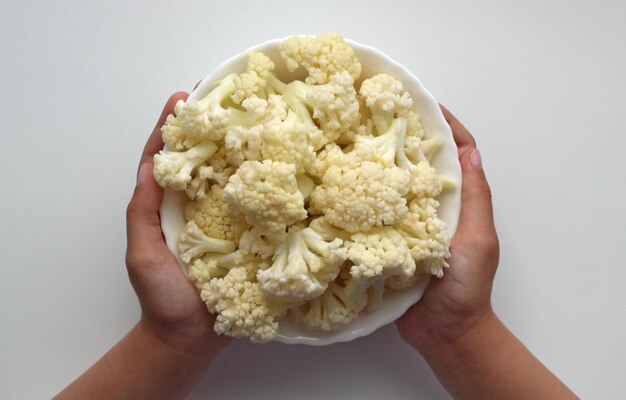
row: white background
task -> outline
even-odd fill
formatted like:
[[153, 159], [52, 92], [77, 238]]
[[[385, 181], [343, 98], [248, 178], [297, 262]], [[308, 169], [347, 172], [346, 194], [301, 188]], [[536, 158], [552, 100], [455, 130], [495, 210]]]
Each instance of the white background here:
[[[192, 86], [225, 59], [254, 44], [294, 33], [340, 32], [345, 36], [376, 47], [406, 65], [476, 135], [493, 192], [503, 254], [493, 293], [494, 308], [511, 329], [550, 369], [583, 398], [614, 399], [624, 395], [626, 272], [626, 178], [624, 110], [626, 106], [626, 3], [622, 1], [463, 1], [403, 2], [312, 1], [298, 5], [294, 2], [227, 2], [87, 1], [2, 1], [0, 18], [0, 398], [30, 399], [51, 397], [94, 362], [135, 324], [140, 311], [125, 271], [125, 208], [133, 188], [139, 153], [169, 94]], [[319, 348], [273, 344], [258, 347], [240, 340], [221, 354], [191, 398], [242, 399], [443, 399], [447, 396], [420, 356], [402, 342], [393, 325], [352, 343]]]

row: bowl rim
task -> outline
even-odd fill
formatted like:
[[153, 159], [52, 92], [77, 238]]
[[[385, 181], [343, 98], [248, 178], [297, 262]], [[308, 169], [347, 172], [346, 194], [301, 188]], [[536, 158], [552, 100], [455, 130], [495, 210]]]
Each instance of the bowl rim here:
[[[390, 292], [407, 298], [387, 313], [380, 315], [370, 323], [365, 323], [362, 316], [340, 330], [332, 332], [325, 332], [306, 329], [285, 319], [280, 319], [278, 336], [275, 341], [287, 344], [303, 344], [319, 346], [351, 341], [357, 338], [369, 335], [380, 328], [393, 322], [405, 313], [408, 308], [420, 300], [430, 281], [428, 277], [407, 290]], [[445, 146], [454, 145], [455, 155], [458, 150], [452, 136], [452, 131], [445, 119], [434, 96], [426, 89], [420, 80], [403, 65], [374, 47], [360, 43], [351, 39], [344, 38], [345, 42], [349, 44], [357, 53], [364, 52], [372, 54], [387, 65], [399, 70], [410, 79], [408, 83], [406, 78], [401, 80], [406, 90], [410, 89], [436, 108], [434, 116], [439, 129], [438, 134], [443, 136]], [[267, 51], [267, 48], [275, 47], [287, 39], [294, 36], [315, 36], [313, 35], [290, 35], [285, 37], [271, 39], [250, 47], [232, 56], [220, 64], [199, 83], [189, 95], [189, 99], [194, 99], [200, 96], [204, 97], [208, 92], [215, 81], [224, 75], [233, 72], [232, 64], [239, 63], [246, 58], [248, 53], [255, 51]], [[177, 249], [177, 237], [181, 230], [173, 229], [170, 222], [175, 216], [175, 209], [181, 210], [185, 203], [189, 201], [183, 192], [176, 192], [166, 188], [161, 209], [161, 221], [163, 233], [168, 247], [178, 261], [183, 271], [187, 276], [187, 266], [179, 257]], [[462, 183], [462, 176], [458, 157], [456, 157], [455, 172], [453, 177], [458, 183], [454, 196], [454, 210], [447, 210], [453, 214], [451, 220], [446, 220], [450, 237], [455, 233], [460, 213], [460, 190]], [[354, 324], [360, 325], [358, 330], [353, 325], [352, 330], [346, 329]], [[390, 297], [389, 292], [386, 292], [383, 302]], [[376, 315], [375, 311], [368, 315]], [[284, 332], [291, 329], [291, 333]]]

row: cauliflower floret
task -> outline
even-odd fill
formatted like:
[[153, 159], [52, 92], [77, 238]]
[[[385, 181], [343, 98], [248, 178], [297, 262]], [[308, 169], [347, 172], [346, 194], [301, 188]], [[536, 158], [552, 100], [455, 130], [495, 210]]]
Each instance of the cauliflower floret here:
[[[417, 163], [421, 161], [431, 161], [434, 154], [443, 146], [443, 140], [440, 135], [429, 139], [425, 139], [414, 136], [407, 136], [404, 142], [406, 155], [412, 163]], [[406, 134], [408, 135], [408, 129]]]
[[325, 138], [323, 132], [314, 125], [306, 123], [299, 122], [296, 114], [290, 111], [285, 121], [272, 123], [266, 125], [261, 134], [260, 158], [283, 162], [292, 164], [296, 166], [296, 173], [301, 174], [311, 169], [316, 159], [316, 151], [320, 143], [325, 143]]
[[[386, 74], [378, 74], [363, 81], [359, 93], [365, 101], [366, 106], [370, 109], [376, 130], [380, 134], [387, 132], [394, 118], [400, 113], [408, 113], [413, 104], [413, 101], [408, 92], [404, 91], [402, 82]], [[414, 117], [411, 117], [414, 124]]]
[[310, 176], [306, 174], [297, 174], [296, 177], [298, 188], [301, 193], [306, 200], [310, 198], [310, 195], [314, 189], [316, 185], [314, 180]]
[[317, 158], [311, 168], [310, 173], [314, 176], [318, 178], [322, 178], [330, 166], [345, 163], [345, 154], [342, 150], [341, 147], [333, 143], [329, 143], [317, 154]]
[[248, 270], [244, 267], [230, 269], [224, 277], [209, 280], [201, 289], [201, 298], [206, 304], [210, 312], [217, 313], [214, 329], [216, 333], [238, 338], [248, 336], [253, 343], [267, 343], [276, 337], [278, 329], [278, 317], [286, 311], [286, 304], [269, 298], [259, 289], [258, 284], [248, 280]]
[[[442, 189], [442, 184], [437, 172], [430, 164], [426, 156], [421, 150], [417, 151], [412, 148], [407, 149], [405, 145], [407, 122], [406, 118], [395, 118], [385, 133], [376, 137], [369, 137], [357, 136], [354, 146], [354, 150], [360, 158], [378, 162], [384, 165], [394, 165], [410, 175], [408, 192], [419, 197], [435, 197], [439, 195]], [[415, 164], [409, 159], [409, 154], [412, 158], [420, 160]], [[431, 145], [428, 151], [433, 151], [437, 148]], [[437, 138], [432, 140], [436, 142]]]
[[201, 164], [211, 157], [218, 149], [216, 145], [211, 141], [204, 141], [184, 152], [161, 151], [154, 156], [154, 179], [163, 187], [168, 187], [174, 190], [186, 190], [187, 186], [191, 180], [193, 171]]
[[298, 231], [290, 231], [285, 241], [277, 247], [271, 267], [256, 273], [260, 288], [270, 296], [289, 301], [301, 301], [313, 299], [323, 293], [330, 281], [334, 280], [339, 272], [340, 266], [348, 256], [342, 246], [342, 240], [338, 238], [331, 241], [327, 241], [309, 227]]
[[232, 100], [239, 105], [244, 99], [252, 97], [268, 98], [269, 94], [282, 93], [285, 84], [279, 81], [272, 72], [275, 66], [271, 59], [264, 54], [259, 52], [252, 52], [248, 54], [248, 64], [245, 72], [235, 77], [235, 83], [236, 89], [232, 96]]
[[201, 230], [207, 235], [214, 238], [232, 241], [238, 243], [244, 231], [250, 228], [244, 217], [233, 213], [230, 207], [223, 199], [223, 189], [217, 185], [212, 185], [207, 196], [188, 203], [185, 207], [184, 213], [186, 221], [194, 221]]
[[274, 234], [261, 231], [258, 226], [254, 226], [242, 234], [239, 243], [239, 250], [247, 254], [259, 255], [263, 259], [270, 259], [274, 254], [278, 245], [284, 241], [287, 235], [286, 232], [282, 232]]
[[342, 158], [342, 162], [330, 165], [323, 176], [321, 184], [314, 189], [311, 195], [311, 201], [312, 213], [316, 210], [322, 211], [326, 219], [334, 225], [349, 232], [366, 231], [377, 226], [390, 225], [403, 218], [407, 211], [406, 201], [405, 197], [409, 183], [409, 174], [393, 166], [388, 167], [378, 162], [362, 161], [353, 154], [349, 153]]
[[396, 275], [405, 278], [412, 276], [415, 271], [416, 266], [406, 241], [401, 234], [391, 227], [385, 227], [366, 232], [353, 234], [350, 241], [345, 244], [348, 251], [348, 256], [354, 265], [350, 268], [350, 273], [353, 279], [349, 281], [347, 292], [354, 297], [359, 296], [365, 292], [367, 288], [377, 281]]
[[409, 137], [424, 138], [424, 130], [420, 118], [419, 114], [413, 111], [402, 111], [398, 112], [398, 117], [403, 117], [407, 119], [407, 134], [406, 132], [407, 140]]
[[189, 278], [196, 286], [199, 290], [211, 279], [224, 277], [232, 268], [245, 268], [247, 273], [247, 281], [256, 282], [256, 274], [259, 268], [266, 268], [269, 264], [261, 258], [251, 254], [244, 254], [242, 251], [238, 250], [229, 254], [210, 253], [206, 253], [200, 258], [194, 260], [188, 267], [188, 274]]
[[236, 249], [235, 243], [231, 241], [213, 238], [206, 235], [203, 232], [194, 221], [191, 221], [186, 224], [185, 230], [180, 235], [178, 239], [178, 250], [181, 258], [185, 263], [189, 263], [193, 259], [207, 252], [230, 253]]
[[405, 277], [397, 275], [392, 276], [385, 280], [385, 288], [389, 288], [395, 290], [405, 290], [415, 286], [418, 282], [430, 279], [431, 274], [424, 269], [424, 261], [419, 261], [421, 262], [416, 262], [416, 270], [414, 274], [409, 277]]
[[323, 217], [313, 219], [308, 226], [312, 229], [326, 240], [329, 241], [333, 240], [336, 238], [340, 238], [345, 241], [349, 241], [351, 237], [351, 234], [343, 230], [337, 228], [333, 226]]
[[296, 322], [302, 323], [306, 327], [310, 329], [317, 329], [325, 331], [331, 331], [336, 330], [348, 324], [358, 317], [359, 313], [367, 304], [367, 294], [364, 293], [360, 296], [353, 298], [347, 294], [344, 286], [337, 282], [331, 282], [324, 293], [298, 309], [294, 309], [294, 315]]
[[411, 177], [412, 177], [409, 189], [410, 193], [418, 197], [430, 196], [435, 197], [439, 195], [443, 189], [442, 182], [439, 175], [434, 167], [433, 167], [427, 162], [421, 161], [416, 164], [412, 164], [407, 167], [411, 173]]
[[443, 276], [443, 268], [447, 267], [446, 258], [450, 256], [449, 250], [450, 238], [445, 222], [437, 217], [437, 209], [440, 203], [436, 200], [431, 198], [420, 198], [412, 200], [409, 206], [409, 211], [404, 219], [398, 222], [396, 226], [397, 231], [404, 237], [410, 249], [413, 259], [418, 262], [424, 261], [421, 265], [430, 273], [438, 277]]
[[176, 124], [180, 126], [187, 135], [203, 139], [218, 140], [222, 139], [225, 133], [225, 129], [230, 125], [230, 115], [231, 109], [222, 107], [222, 103], [230, 97], [235, 90], [235, 80], [236, 74], [230, 74], [216, 82], [216, 86], [210, 93], [200, 100], [189, 100], [186, 102], [180, 99], [176, 107], [180, 110], [176, 114]]
[[[270, 95], [261, 110], [254, 110], [259, 116], [239, 125], [233, 126], [227, 130], [224, 140], [224, 147], [226, 150], [226, 159], [230, 165], [239, 166], [246, 160], [261, 160], [262, 135], [267, 126], [279, 125], [287, 117], [287, 106], [281, 96], [274, 95]], [[242, 104], [250, 106], [248, 103], [251, 99], [245, 99]], [[248, 113], [253, 112], [248, 109]]]
[[296, 178], [296, 167], [292, 164], [269, 160], [261, 161], [245, 161], [230, 178], [224, 190], [224, 199], [236, 213], [243, 214], [249, 223], [256, 226], [265, 231], [277, 233], [285, 230], [286, 226], [307, 218], [307, 213], [304, 207], [304, 197], [298, 189]]
[[360, 120], [359, 105], [354, 87], [354, 80], [346, 71], [332, 76], [328, 83], [321, 85], [308, 85], [300, 81], [293, 81], [286, 86], [284, 94], [285, 100], [302, 121], [311, 121], [309, 109], [313, 110], [313, 119], [317, 120], [326, 138], [331, 142], [339, 138], [341, 134], [348, 130]]
[[216, 172], [213, 167], [204, 165], [197, 168], [197, 173], [190, 181], [186, 189], [186, 194], [191, 200], [202, 199], [209, 193], [212, 182], [222, 187], [225, 185], [229, 177], [232, 173], [232, 170], [228, 171]]
[[338, 33], [329, 33], [316, 36], [293, 36], [280, 44], [281, 55], [289, 71], [293, 72], [301, 65], [307, 70], [309, 75], [304, 81], [310, 84], [323, 84], [329, 82], [332, 76], [345, 71], [349, 73], [353, 80], [358, 79], [361, 73], [361, 65], [355, 55], [353, 50]]
[[174, 114], [169, 114], [167, 117], [165, 122], [161, 128], [162, 136], [163, 141], [169, 150], [176, 151], [182, 151], [193, 147], [203, 140], [201, 137], [190, 135], [180, 126], [180, 121], [176, 116], [180, 114], [185, 104], [183, 100], [176, 103], [174, 110]]
[[260, 151], [261, 145], [261, 134], [263, 131], [263, 125], [259, 124], [251, 127], [239, 126], [235, 126], [229, 129], [225, 137], [224, 147], [227, 152], [227, 159], [230, 164], [237, 167], [241, 165], [246, 160], [261, 160], [261, 155]]
[[180, 151], [191, 147], [204, 140], [221, 141], [230, 128], [240, 125], [250, 127], [262, 122], [265, 117], [271, 114], [268, 109], [268, 103], [266, 99], [255, 96], [240, 99], [239, 103], [244, 107], [245, 111], [225, 105], [236, 90], [236, 82], [239, 77], [235, 74], [231, 74], [215, 83], [215, 88], [211, 90], [209, 94], [198, 100], [179, 101], [175, 107], [175, 115], [169, 115], [162, 129], [162, 137], [168, 148]]

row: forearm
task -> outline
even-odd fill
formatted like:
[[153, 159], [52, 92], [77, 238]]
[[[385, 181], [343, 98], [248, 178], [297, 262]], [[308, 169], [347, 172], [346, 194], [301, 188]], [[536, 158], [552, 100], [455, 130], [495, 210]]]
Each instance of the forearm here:
[[139, 323], [119, 342], [92, 367], [55, 397], [55, 399], [107, 399], [111, 398], [122, 399], [182, 399], [193, 389], [208, 367], [215, 353], [214, 350], [205, 346], [195, 349], [191, 346], [183, 351], [176, 349], [165, 343], [149, 329]]
[[528, 350], [506, 327], [494, 314], [490, 315], [468, 334], [449, 344], [434, 340], [420, 351], [435, 373], [442, 384], [455, 399], [575, 399], [576, 397], [565, 385], [531, 354]]

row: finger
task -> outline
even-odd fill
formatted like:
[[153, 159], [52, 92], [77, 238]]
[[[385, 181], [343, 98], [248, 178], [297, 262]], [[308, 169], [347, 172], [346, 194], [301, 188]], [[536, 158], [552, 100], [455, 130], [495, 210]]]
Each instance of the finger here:
[[477, 240], [493, 240], [495, 235], [495, 228], [493, 218], [493, 211], [491, 193], [489, 185], [486, 179], [482, 164], [480, 152], [475, 148], [466, 150], [459, 158], [462, 171], [462, 181], [461, 214], [459, 222], [459, 231], [465, 237], [470, 237]]
[[174, 107], [179, 100], [186, 100], [189, 94], [185, 92], [178, 92], [171, 95], [164, 107], [157, 123], [147, 141], [141, 157], [139, 167], [149, 161], [157, 152], [163, 148], [163, 142], [161, 136], [161, 127], [165, 122], [168, 115], [174, 113]]
[[445, 119], [450, 126], [452, 130], [453, 136], [459, 150], [459, 155], [466, 151], [469, 148], [475, 148], [476, 144], [475, 140], [470, 133], [456, 117], [444, 106], [440, 104], [440, 107], [443, 113]]
[[150, 257], [157, 258], [163, 255], [167, 249], [162, 235], [159, 215], [159, 211], [163, 197], [163, 189], [158, 185], [154, 179], [152, 171], [153, 165], [151, 160], [141, 165], [138, 175], [136, 186], [131, 200], [127, 209], [127, 261], [130, 265], [134, 265], [136, 261], [143, 260]]

